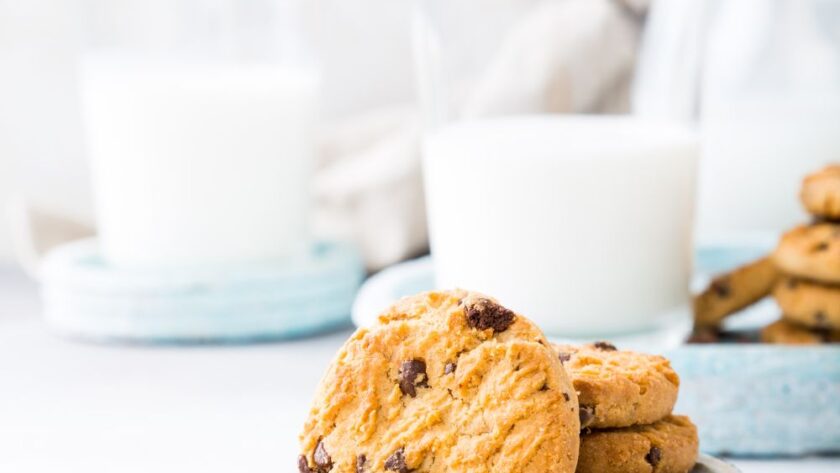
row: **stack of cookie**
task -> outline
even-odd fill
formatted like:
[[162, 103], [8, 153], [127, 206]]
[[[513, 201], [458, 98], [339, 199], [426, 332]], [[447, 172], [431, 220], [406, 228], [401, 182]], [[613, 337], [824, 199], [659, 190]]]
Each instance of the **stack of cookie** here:
[[535, 324], [484, 295], [460, 290], [425, 293], [403, 299], [380, 315], [374, 326], [359, 329], [342, 347], [321, 382], [303, 432], [297, 466], [300, 473], [679, 473], [688, 473], [696, 462], [698, 447], [697, 431], [687, 418], [671, 415], [680, 381], [665, 358], [620, 351], [605, 343], [582, 347], [552, 347]]
[[618, 350], [609, 343], [599, 342], [584, 346], [555, 346], [577, 392], [580, 405], [581, 439], [577, 473], [686, 473], [692, 470], [698, 454], [698, 437], [696, 428], [687, 417], [671, 414], [678, 395], [679, 379], [668, 360], [660, 356]]
[[799, 226], [784, 234], [773, 254], [714, 279], [705, 291], [696, 297], [694, 302], [695, 324], [700, 335], [717, 329], [724, 318], [772, 294], [782, 311], [782, 318], [761, 331], [761, 340], [768, 343], [809, 344], [840, 341], [840, 165], [833, 165], [805, 178], [800, 195], [803, 206], [815, 218], [813, 223]]

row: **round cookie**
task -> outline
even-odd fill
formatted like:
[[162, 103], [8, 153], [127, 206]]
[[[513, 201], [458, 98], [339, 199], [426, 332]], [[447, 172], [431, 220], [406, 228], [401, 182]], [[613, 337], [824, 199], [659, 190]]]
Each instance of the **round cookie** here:
[[729, 273], [718, 276], [712, 280], [707, 289], [694, 298], [693, 305], [695, 324], [698, 328], [717, 327], [726, 316], [743, 309], [769, 295], [779, 276], [776, 266], [770, 258], [766, 257], [743, 266]]
[[800, 194], [801, 201], [806, 210], [813, 215], [829, 220], [840, 220], [840, 164], [833, 164], [815, 173], [808, 176], [804, 179]]
[[698, 457], [699, 442], [696, 428], [687, 417], [671, 415], [653, 424], [585, 433], [581, 437], [580, 455], [576, 473], [689, 473], [693, 468]]
[[414, 472], [528, 472], [572, 473], [576, 466], [579, 444], [579, 417], [576, 393], [561, 363], [539, 329], [533, 323], [486, 297], [464, 291], [426, 293], [404, 299], [383, 313], [373, 327], [360, 329], [343, 345], [321, 382], [301, 437], [302, 454], [298, 460], [298, 470], [305, 473]]
[[829, 284], [840, 284], [840, 224], [824, 223], [797, 227], [783, 235], [773, 255], [774, 261], [780, 270], [790, 275], [802, 278], [815, 280]]
[[795, 278], [786, 277], [776, 285], [773, 294], [784, 315], [784, 318], [792, 322], [814, 329], [840, 329], [840, 286], [831, 286]]
[[659, 420], [670, 414], [676, 402], [679, 388], [679, 378], [665, 357], [626, 351], [619, 351], [609, 343], [599, 342], [594, 344], [577, 347], [560, 345], [555, 346], [577, 392], [580, 405], [581, 428], [594, 428], [623, 427], [639, 424], [649, 424]]
[[760, 335], [762, 342], [773, 344], [802, 345], [816, 345], [826, 343], [840, 343], [840, 330], [818, 330], [812, 329], [784, 320], [779, 320], [763, 328]]

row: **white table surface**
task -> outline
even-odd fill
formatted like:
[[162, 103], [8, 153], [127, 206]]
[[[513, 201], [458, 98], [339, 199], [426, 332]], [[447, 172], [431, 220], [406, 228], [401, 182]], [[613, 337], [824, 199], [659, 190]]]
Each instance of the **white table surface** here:
[[[64, 340], [48, 332], [40, 320], [36, 286], [11, 270], [0, 269], [0, 472], [169, 473], [199, 472], [294, 473], [297, 450], [296, 436], [306, 414], [315, 385], [332, 356], [350, 332], [291, 342], [241, 347], [205, 347], [179, 348], [98, 346]], [[746, 473], [840, 473], [840, 458], [810, 458], [797, 460], [731, 460]]]

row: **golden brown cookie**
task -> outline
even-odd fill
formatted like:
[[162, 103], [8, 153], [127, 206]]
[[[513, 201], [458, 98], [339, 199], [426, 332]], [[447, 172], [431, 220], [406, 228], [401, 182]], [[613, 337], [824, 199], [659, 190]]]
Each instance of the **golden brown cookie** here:
[[774, 297], [781, 308], [785, 318], [790, 321], [813, 329], [840, 329], [840, 285], [827, 285], [797, 278], [786, 277], [777, 284], [773, 292]]
[[800, 198], [803, 205], [808, 212], [815, 216], [830, 220], [836, 220], [840, 219], [840, 164], [833, 164], [815, 173], [808, 176], [804, 179], [800, 194]]
[[779, 272], [773, 262], [768, 256], [741, 267], [729, 273], [717, 276], [713, 279], [708, 288], [694, 298], [693, 306], [696, 327], [717, 327], [725, 317], [743, 309], [769, 295], [779, 277]]
[[788, 274], [802, 278], [815, 280], [829, 284], [840, 284], [840, 224], [824, 223], [797, 227], [783, 235], [773, 255], [773, 259], [780, 270]]
[[576, 393], [561, 363], [539, 329], [530, 321], [486, 297], [464, 291], [426, 293], [404, 299], [380, 315], [374, 327], [359, 329], [342, 347], [321, 382], [300, 440], [302, 452], [297, 469], [305, 473], [410, 472], [529, 472], [571, 473], [575, 469], [579, 445], [579, 417]]
[[765, 343], [777, 344], [800, 345], [814, 345], [826, 343], [840, 343], [840, 330], [825, 330], [811, 329], [786, 320], [779, 320], [765, 327], [761, 332], [761, 341]]
[[648, 424], [659, 420], [670, 414], [677, 399], [680, 379], [665, 357], [627, 351], [619, 351], [609, 343], [599, 342], [579, 347], [564, 345], [555, 346], [577, 391], [580, 405], [581, 428], [623, 427], [639, 424]]
[[638, 426], [598, 431], [594, 430], [581, 436], [580, 456], [576, 473], [689, 473], [697, 461], [699, 442], [696, 428], [688, 417], [671, 415], [651, 425]]

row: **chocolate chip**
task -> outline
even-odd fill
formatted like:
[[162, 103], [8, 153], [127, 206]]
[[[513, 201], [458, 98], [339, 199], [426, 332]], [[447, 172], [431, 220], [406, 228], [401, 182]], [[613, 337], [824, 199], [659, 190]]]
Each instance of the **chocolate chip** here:
[[414, 359], [405, 361], [401, 364], [399, 385], [402, 393], [416, 398], [416, 387], [428, 387], [428, 382], [426, 371], [426, 364], [423, 360]]
[[816, 324], [818, 328], [823, 329], [829, 330], [832, 328], [832, 324], [828, 320], [826, 313], [822, 311], [817, 311], [814, 315], [814, 319]]
[[304, 455], [300, 455], [298, 459], [298, 467], [299, 473], [315, 473], [308, 465], [307, 459]]
[[404, 447], [400, 447], [399, 449], [395, 451], [392, 455], [387, 458], [384, 464], [386, 470], [390, 471], [394, 471], [400, 473], [410, 473], [411, 470], [407, 467], [404, 450]]
[[544, 392], [549, 390], [549, 387], [547, 383], [544, 383], [541, 387], [539, 391]]
[[446, 364], [444, 368], [444, 374], [450, 374], [455, 372], [457, 368], [457, 367], [456, 363], [452, 362], [446, 363]]
[[653, 445], [648, 453], [645, 457], [645, 459], [651, 466], [655, 468], [660, 462], [662, 458], [662, 450]]
[[509, 328], [514, 322], [516, 317], [514, 312], [494, 302], [487, 299], [478, 299], [464, 309], [467, 317], [467, 322], [470, 327], [481, 330], [492, 329], [496, 332], [503, 332]]
[[362, 454], [357, 456], [356, 463], [356, 473], [364, 473], [366, 464], [367, 462], [366, 455]]
[[814, 247], [813, 251], [816, 252], [820, 252], [828, 250], [829, 246], [829, 242], [820, 242]]
[[612, 344], [608, 342], [604, 341], [599, 341], [594, 343], [594, 347], [602, 351], [617, 351], [617, 348]]
[[326, 449], [322, 440], [319, 440], [313, 455], [313, 459], [315, 463], [321, 470], [325, 471], [329, 471], [333, 465], [332, 460]]
[[570, 401], [570, 396], [569, 394], [564, 392], [563, 395], [564, 398], [566, 402]]
[[724, 299], [729, 297], [732, 292], [730, 284], [728, 280], [724, 279], [717, 279], [712, 281], [710, 288], [718, 297]]
[[579, 409], [579, 416], [580, 420], [581, 428], [585, 428], [589, 426], [593, 421], [595, 417], [595, 407], [591, 406], [581, 405]]
[[559, 358], [561, 362], [561, 363], [565, 364], [566, 362], [570, 361], [571, 357], [571, 355], [570, 353], [562, 352], [560, 353], [559, 354]]

